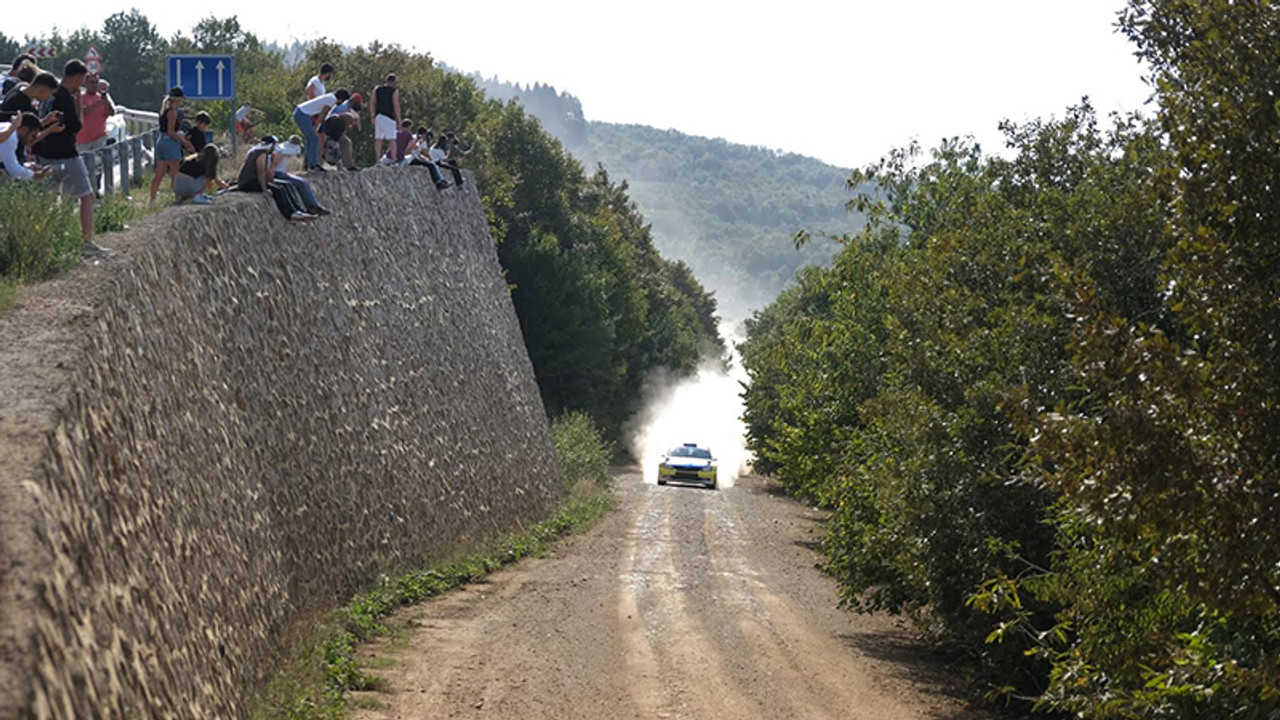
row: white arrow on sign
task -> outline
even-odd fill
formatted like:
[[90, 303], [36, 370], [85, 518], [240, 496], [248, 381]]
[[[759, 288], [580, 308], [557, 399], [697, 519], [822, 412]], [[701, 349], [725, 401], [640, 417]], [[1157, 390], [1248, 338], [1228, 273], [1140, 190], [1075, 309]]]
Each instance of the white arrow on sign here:
[[196, 96], [203, 96], [203, 71], [204, 67], [203, 62], [198, 60], [195, 66], [197, 78], [197, 89]]
[[181, 63], [181, 59], [175, 59], [175, 86], [181, 87], [182, 80]]
[[216, 67], [218, 74], [218, 96], [224, 95], [223, 75], [225, 67], [223, 62], [219, 60], [215, 67]]

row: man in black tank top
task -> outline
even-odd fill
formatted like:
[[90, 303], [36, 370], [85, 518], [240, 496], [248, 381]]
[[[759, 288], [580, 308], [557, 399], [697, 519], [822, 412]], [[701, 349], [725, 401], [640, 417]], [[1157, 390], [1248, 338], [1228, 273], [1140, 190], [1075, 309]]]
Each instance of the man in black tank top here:
[[401, 122], [400, 94], [396, 84], [396, 75], [390, 74], [385, 77], [385, 83], [376, 87], [372, 92], [373, 100], [370, 106], [371, 118], [375, 133], [375, 158], [381, 159], [383, 155], [383, 140], [391, 142], [393, 156], [396, 152], [395, 138]]

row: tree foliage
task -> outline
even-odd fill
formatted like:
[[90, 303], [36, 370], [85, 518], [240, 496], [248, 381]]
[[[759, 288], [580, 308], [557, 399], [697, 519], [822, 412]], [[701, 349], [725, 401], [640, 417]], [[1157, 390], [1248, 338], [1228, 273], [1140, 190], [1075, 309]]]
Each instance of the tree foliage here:
[[986, 157], [965, 141], [949, 141], [926, 157], [912, 147], [852, 176], [850, 186], [877, 183], [877, 193], [857, 192], [852, 205], [869, 213], [867, 230], [846, 239], [832, 267], [802, 272], [797, 285], [752, 319], [742, 357], [753, 381], [745, 394], [750, 440], [762, 463], [789, 487], [832, 508], [823, 552], [849, 606], [909, 613], [925, 630], [974, 654], [995, 693], [1089, 718], [1272, 718], [1280, 716], [1280, 365], [1277, 353], [1280, 211], [1274, 197], [1280, 170], [1279, 56], [1280, 10], [1265, 1], [1133, 0], [1120, 23], [1150, 67], [1158, 110], [1154, 118], [1119, 117], [1103, 130], [1086, 103], [1057, 120], [1006, 126], [1007, 157]]
[[[452, 130], [476, 146], [465, 162], [474, 172], [547, 409], [553, 416], [580, 409], [589, 412], [609, 438], [616, 436], [622, 423], [637, 410], [645, 372], [660, 366], [678, 372], [693, 372], [703, 356], [718, 357], [724, 350], [716, 325], [716, 302], [684, 265], [666, 260], [654, 247], [650, 228], [628, 196], [626, 183], [614, 183], [602, 170], [590, 175], [516, 103], [488, 100], [472, 80], [436, 66], [432, 56], [378, 43], [349, 49], [324, 39], [310, 44], [300, 65], [286, 62], [286, 53], [244, 30], [236, 17], [207, 19], [165, 41], [145, 16], [135, 10], [110, 16], [101, 33], [79, 30], [69, 42], [59, 37], [59, 47], [75, 57], [92, 41], [102, 50], [114, 96], [128, 105], [157, 109], [164, 93], [165, 53], [234, 53], [236, 60], [238, 102], [248, 102], [265, 112], [258, 130], [285, 138], [298, 131], [291, 117], [308, 78], [326, 61], [336, 66], [330, 89], [346, 88], [368, 97], [389, 72], [397, 74], [404, 118], [440, 132]], [[373, 164], [373, 128], [366, 123], [353, 133], [358, 162]], [[217, 128], [228, 127], [233, 109], [229, 103], [190, 103], [187, 111], [208, 110]]]

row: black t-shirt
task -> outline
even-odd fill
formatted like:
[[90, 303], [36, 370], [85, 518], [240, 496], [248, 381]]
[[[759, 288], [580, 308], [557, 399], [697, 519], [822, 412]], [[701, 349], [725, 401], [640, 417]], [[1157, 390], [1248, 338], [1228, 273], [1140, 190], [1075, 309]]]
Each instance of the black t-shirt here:
[[205, 172], [205, 164], [197, 158], [182, 162], [179, 168], [179, 172], [190, 177], [199, 178], [203, 176]]
[[395, 113], [393, 99], [396, 88], [392, 86], [380, 85], [375, 90], [374, 94], [376, 114], [385, 116], [395, 118]]
[[9, 122], [21, 112], [34, 112], [35, 108], [31, 99], [23, 91], [28, 85], [19, 83], [3, 96], [3, 101], [0, 101], [0, 122]]
[[51, 111], [61, 111], [62, 117], [63, 131], [47, 136], [33, 148], [35, 155], [49, 159], [68, 159], [78, 157], [75, 141], [77, 133], [81, 130], [82, 124], [76, 108], [75, 98], [66, 88], [60, 85], [53, 95]]
[[195, 151], [199, 153], [207, 143], [205, 131], [200, 130], [197, 126], [193, 126], [186, 131], [186, 136], [193, 146]]
[[337, 141], [345, 134], [346, 128], [346, 121], [341, 117], [330, 116], [326, 118], [322, 129], [328, 138]]

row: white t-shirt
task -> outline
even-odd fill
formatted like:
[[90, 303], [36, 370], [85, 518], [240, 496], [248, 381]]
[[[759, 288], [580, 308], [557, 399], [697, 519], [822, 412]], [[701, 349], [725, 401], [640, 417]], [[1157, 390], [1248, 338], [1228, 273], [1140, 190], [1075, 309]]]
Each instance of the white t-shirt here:
[[446, 155], [445, 151], [438, 147], [432, 146], [428, 153], [429, 157], [433, 163], [438, 163], [445, 159]]
[[311, 116], [320, 114], [324, 109], [335, 106], [338, 102], [335, 94], [327, 93], [305, 102], [298, 105], [297, 109], [301, 110], [305, 115]]
[[[34, 172], [20, 163], [17, 158], [17, 152], [19, 140], [18, 133], [16, 131], [0, 144], [0, 163], [9, 176], [16, 179], [25, 180], [33, 178]], [[0, 131], [4, 131], [9, 129], [11, 123], [0, 123]]]
[[307, 89], [314, 90], [314, 97], [318, 97], [327, 93], [327, 91], [324, 83], [320, 78], [318, 74], [310, 79], [306, 87]]

